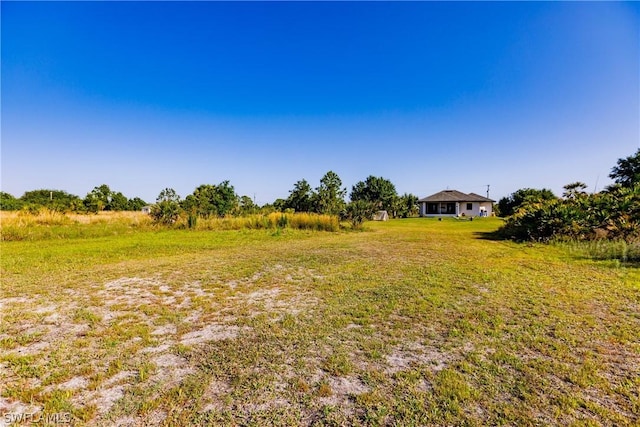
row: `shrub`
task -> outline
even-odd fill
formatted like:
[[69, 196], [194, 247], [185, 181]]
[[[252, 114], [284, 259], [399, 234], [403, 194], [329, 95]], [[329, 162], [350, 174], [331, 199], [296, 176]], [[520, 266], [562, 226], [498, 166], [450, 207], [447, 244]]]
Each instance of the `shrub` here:
[[22, 206], [22, 201], [16, 198], [12, 195], [8, 193], [0, 191], [0, 210], [19, 210]]
[[500, 199], [496, 206], [496, 212], [498, 216], [507, 217], [515, 214], [517, 210], [527, 203], [539, 202], [556, 199], [556, 197], [551, 190], [545, 189], [538, 190], [538, 189], [525, 188], [518, 190], [507, 197]]
[[604, 192], [590, 195], [582, 192], [576, 192], [566, 193], [566, 198], [526, 202], [511, 216], [507, 218], [505, 224], [500, 231], [505, 237], [522, 241], [526, 240], [545, 241], [556, 239], [592, 240], [596, 239], [623, 240], [627, 242], [636, 242], [640, 237], [640, 185], [630, 188], [617, 187], [614, 191]]
[[197, 215], [193, 214], [195, 213], [190, 213], [187, 218], [188, 227], [191, 229], [196, 227], [197, 223]]
[[357, 200], [348, 204], [345, 209], [342, 215], [342, 218], [349, 221], [354, 229], [361, 228], [364, 221], [372, 218], [375, 211], [375, 206], [373, 203], [362, 200]]
[[174, 201], [165, 200], [158, 203], [152, 206], [151, 212], [151, 216], [156, 223], [167, 225], [171, 225], [177, 222], [181, 212], [180, 204]]
[[156, 200], [156, 204], [152, 206], [151, 212], [151, 216], [154, 220], [154, 222], [166, 225], [171, 225], [176, 223], [182, 211], [179, 195], [171, 188], [166, 188], [160, 192], [160, 193]]

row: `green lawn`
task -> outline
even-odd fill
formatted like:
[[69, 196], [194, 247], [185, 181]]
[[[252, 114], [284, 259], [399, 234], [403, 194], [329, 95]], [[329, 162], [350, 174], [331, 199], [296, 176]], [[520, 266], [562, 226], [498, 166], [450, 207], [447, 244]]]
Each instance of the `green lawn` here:
[[637, 266], [585, 260], [561, 246], [521, 244], [490, 239], [501, 223], [499, 219], [459, 220], [409, 219], [367, 224], [364, 232], [312, 232], [288, 230], [196, 231], [187, 230], [118, 232], [100, 237], [1, 242], [0, 421], [19, 413], [70, 414], [78, 425], [183, 425], [208, 423], [216, 425], [549, 425], [637, 425], [640, 421], [640, 270]]

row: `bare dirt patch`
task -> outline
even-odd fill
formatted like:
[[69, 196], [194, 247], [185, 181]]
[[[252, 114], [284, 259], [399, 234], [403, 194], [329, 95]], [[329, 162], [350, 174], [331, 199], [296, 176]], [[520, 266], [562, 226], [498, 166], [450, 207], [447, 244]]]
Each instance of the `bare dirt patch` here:
[[88, 385], [88, 380], [85, 378], [80, 376], [76, 376], [65, 382], [59, 385], [58, 388], [64, 390], [77, 390], [86, 388]]
[[327, 379], [331, 394], [330, 396], [322, 397], [319, 400], [320, 403], [326, 405], [340, 405], [345, 403], [349, 398], [369, 391], [369, 387], [364, 384], [360, 379], [354, 376], [348, 376], [346, 377], [330, 377]]
[[157, 328], [151, 332], [151, 335], [166, 336], [170, 335], [174, 335], [178, 332], [177, 331], [176, 325], [172, 324], [167, 324]]
[[236, 326], [232, 326], [216, 324], [212, 324], [198, 330], [185, 334], [181, 338], [180, 343], [184, 345], [191, 345], [227, 339], [232, 339], [236, 337], [240, 329]]
[[232, 391], [232, 388], [228, 382], [219, 380], [212, 380], [208, 385], [202, 397], [203, 406], [202, 408], [202, 412], [206, 412], [214, 410], [221, 410], [225, 409], [226, 405], [223, 398]]
[[106, 414], [118, 400], [124, 396], [125, 385], [116, 385], [112, 387], [102, 388], [92, 392], [82, 394], [75, 399], [74, 402], [81, 405], [95, 405], [98, 413], [100, 415]]
[[419, 343], [411, 342], [397, 346], [393, 350], [386, 358], [387, 365], [386, 372], [391, 374], [413, 368], [417, 365], [428, 365], [433, 372], [437, 372], [443, 369], [458, 356], [454, 354], [445, 352], [435, 347], [426, 346]]
[[171, 354], [162, 354], [154, 356], [151, 360], [158, 367], [157, 372], [149, 379], [153, 383], [160, 383], [166, 388], [170, 388], [180, 383], [185, 376], [194, 372], [194, 369], [190, 367], [184, 358]]

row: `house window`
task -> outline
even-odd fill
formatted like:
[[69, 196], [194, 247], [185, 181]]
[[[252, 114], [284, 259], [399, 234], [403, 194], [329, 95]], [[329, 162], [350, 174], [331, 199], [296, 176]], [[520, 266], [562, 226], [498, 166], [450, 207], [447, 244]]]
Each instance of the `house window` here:
[[426, 214], [456, 214], [456, 203], [448, 203], [442, 202], [444, 203], [426, 203]]
[[466, 210], [469, 211], [473, 209], [472, 204], [473, 203], [467, 203], [466, 206]]
[[441, 206], [441, 213], [444, 214], [455, 214], [456, 212], [456, 203], [442, 203]]

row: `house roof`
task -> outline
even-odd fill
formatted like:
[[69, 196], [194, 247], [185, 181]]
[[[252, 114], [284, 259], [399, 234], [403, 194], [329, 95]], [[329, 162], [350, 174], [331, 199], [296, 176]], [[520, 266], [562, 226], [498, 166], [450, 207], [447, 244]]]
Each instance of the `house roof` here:
[[477, 194], [473, 193], [466, 194], [456, 190], [444, 190], [426, 197], [419, 200], [419, 202], [431, 202], [435, 203], [442, 202], [495, 202], [494, 200], [487, 198]]
[[489, 202], [495, 202], [495, 200], [479, 195], [475, 193], [469, 193], [468, 195], [474, 198], [470, 201]]

